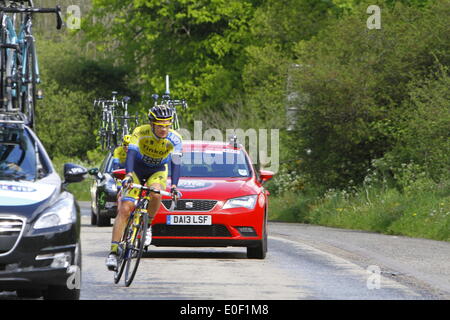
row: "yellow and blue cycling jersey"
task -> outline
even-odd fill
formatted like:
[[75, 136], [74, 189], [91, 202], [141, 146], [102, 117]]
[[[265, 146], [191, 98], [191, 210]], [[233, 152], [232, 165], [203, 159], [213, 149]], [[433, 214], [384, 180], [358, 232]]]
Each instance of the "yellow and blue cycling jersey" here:
[[113, 157], [113, 170], [126, 168], [125, 167], [126, 159], [127, 155], [127, 151], [126, 151], [124, 146], [119, 146], [114, 150]]
[[182, 137], [176, 131], [171, 129], [167, 137], [163, 139], [158, 138], [153, 132], [150, 123], [136, 128], [133, 132], [129, 146], [129, 151], [133, 150], [137, 151], [136, 159], [136, 163], [140, 164], [147, 167], [154, 167], [161, 166], [168, 163], [171, 159], [171, 153], [181, 153], [182, 149]]
[[[170, 130], [166, 138], [159, 138], [154, 134], [150, 125], [144, 125], [136, 128], [133, 132], [130, 143], [128, 147], [128, 151], [125, 168], [127, 174], [132, 174], [134, 181], [141, 183], [143, 179], [147, 179], [146, 184], [149, 185], [156, 183], [160, 184], [163, 189], [165, 189], [168, 169], [168, 165], [171, 165], [171, 174], [172, 185], [178, 185], [180, 170], [180, 164], [172, 160], [172, 155], [176, 154], [181, 156], [182, 148], [182, 136], [173, 130]], [[137, 193], [131, 189], [122, 199], [124, 201], [132, 201], [137, 198]]]

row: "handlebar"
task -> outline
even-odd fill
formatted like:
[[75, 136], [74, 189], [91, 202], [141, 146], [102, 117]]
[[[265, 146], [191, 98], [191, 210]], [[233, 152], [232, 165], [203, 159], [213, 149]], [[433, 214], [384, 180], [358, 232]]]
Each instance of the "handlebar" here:
[[[151, 192], [158, 193], [165, 196], [172, 197], [172, 193], [162, 190], [158, 190], [153, 188], [144, 186], [139, 184], [131, 183], [130, 183], [128, 187], [129, 188], [137, 188], [143, 190], [149, 191]], [[180, 193], [181, 195], [181, 192]]]
[[0, 12], [11, 13], [54, 13], [56, 14], [57, 22], [57, 29], [60, 30], [62, 26], [63, 21], [62, 20], [61, 12], [61, 8], [59, 5], [55, 7], [57, 8], [18, 8], [4, 7], [0, 8]]

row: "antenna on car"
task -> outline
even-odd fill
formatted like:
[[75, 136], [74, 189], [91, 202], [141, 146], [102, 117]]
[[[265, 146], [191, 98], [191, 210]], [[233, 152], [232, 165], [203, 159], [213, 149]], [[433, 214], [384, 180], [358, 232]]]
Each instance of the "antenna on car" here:
[[230, 136], [230, 138], [229, 143], [234, 147], [232, 148], [236, 148], [237, 150], [238, 146], [238, 141], [236, 140], [238, 140], [236, 135], [234, 135]]
[[169, 75], [166, 75], [166, 90], [165, 94], [168, 95], [170, 95], [169, 80]]
[[165, 100], [170, 100], [170, 94], [169, 79], [169, 75], [166, 75], [166, 89], [165, 93], [162, 98]]

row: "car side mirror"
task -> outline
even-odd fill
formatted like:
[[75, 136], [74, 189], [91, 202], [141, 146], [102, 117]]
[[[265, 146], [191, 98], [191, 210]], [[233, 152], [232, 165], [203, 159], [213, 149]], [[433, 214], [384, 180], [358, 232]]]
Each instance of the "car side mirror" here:
[[92, 168], [88, 170], [88, 174], [92, 176], [96, 179], [102, 180], [104, 177], [102, 173], [100, 173], [98, 168]]
[[264, 183], [273, 178], [274, 174], [274, 172], [266, 170], [260, 170], [260, 179], [261, 183]]
[[70, 163], [66, 163], [65, 165], [64, 163], [64, 180], [65, 178], [64, 184], [80, 182], [84, 180], [84, 176], [88, 173], [87, 169], [81, 166], [74, 164]]
[[98, 168], [92, 168], [88, 170], [88, 174], [94, 176], [96, 176], [98, 174], [99, 170]]

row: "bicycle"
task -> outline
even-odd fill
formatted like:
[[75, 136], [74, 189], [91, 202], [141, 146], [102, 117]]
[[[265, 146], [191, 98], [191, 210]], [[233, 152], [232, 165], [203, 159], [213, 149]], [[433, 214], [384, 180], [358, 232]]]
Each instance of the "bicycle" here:
[[187, 109], [188, 107], [187, 101], [184, 99], [172, 99], [170, 95], [169, 77], [170, 76], [166, 75], [166, 90], [164, 94], [161, 98], [161, 102], [158, 102], [159, 98], [159, 94], [153, 94], [152, 97], [154, 100], [154, 104], [157, 105], [166, 105], [173, 109], [174, 116], [173, 125], [174, 130], [176, 130], [180, 129], [180, 127], [178, 115], [177, 110], [177, 106], [181, 106], [183, 109]]
[[[1, 51], [0, 58], [0, 99], [3, 111], [12, 112], [20, 112], [26, 115], [29, 127], [34, 128], [36, 115], [36, 100], [43, 95], [37, 93], [36, 85], [40, 82], [40, 78], [37, 53], [35, 47], [35, 39], [32, 33], [32, 15], [35, 13], [55, 13], [57, 20], [57, 30], [61, 29], [62, 25], [61, 9], [58, 5], [56, 8], [35, 8], [32, 0], [12, 1], [0, 0], [1, 27], [0, 46]], [[16, 14], [21, 14], [19, 34], [17, 34], [15, 29], [16, 21]], [[8, 16], [7, 13], [12, 13], [12, 17]]]
[[[128, 104], [131, 98], [126, 96], [122, 99], [121, 104], [123, 110], [122, 115], [118, 115], [117, 118], [121, 123], [120, 127], [121, 127], [120, 135], [118, 138], [119, 141], [122, 141], [124, 136], [130, 134], [134, 128], [138, 126], [139, 121], [138, 113], [136, 112], [135, 116], [129, 116], [128, 109]], [[134, 120], [134, 126], [130, 126], [129, 121], [130, 120]]]
[[[144, 250], [144, 246], [149, 222], [149, 218], [147, 210], [150, 201], [147, 196], [152, 192], [167, 196], [172, 197], [172, 207], [175, 207], [175, 200], [170, 192], [167, 192], [163, 190], [157, 190], [153, 188], [138, 184], [133, 184], [129, 187], [139, 189], [139, 198], [135, 207], [130, 216], [119, 244], [118, 266], [114, 274], [114, 283], [117, 284], [125, 271], [125, 283], [126, 287], [130, 286], [135, 276]], [[118, 179], [123, 178], [124, 172], [123, 168], [113, 172], [113, 175]]]
[[101, 124], [99, 132], [100, 143], [102, 150], [116, 148], [118, 139], [117, 134], [118, 130], [118, 126], [115, 114], [116, 112], [116, 107], [118, 106], [119, 102], [116, 97], [117, 93], [116, 91], [112, 91], [112, 100], [102, 99], [94, 100], [94, 108], [100, 105], [102, 110], [101, 119]]

